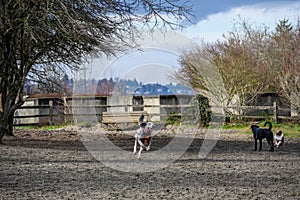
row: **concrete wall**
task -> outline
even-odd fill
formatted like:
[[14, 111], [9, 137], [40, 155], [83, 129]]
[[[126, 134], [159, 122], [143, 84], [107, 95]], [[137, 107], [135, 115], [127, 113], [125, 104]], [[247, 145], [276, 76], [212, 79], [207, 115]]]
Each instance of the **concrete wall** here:
[[102, 121], [102, 117], [101, 115], [102, 113], [107, 111], [107, 107], [100, 107], [102, 106], [106, 106], [108, 101], [107, 97], [82, 96], [84, 97], [75, 97], [69, 98], [67, 99], [67, 103], [70, 109], [71, 109], [71, 113], [75, 115], [71, 116], [76, 123], [85, 122], [97, 122]]
[[[132, 96], [109, 96], [111, 97], [107, 97], [107, 105], [112, 107], [108, 107], [107, 111], [110, 112], [130, 112], [132, 111], [132, 107], [130, 106], [129, 107], [125, 105], [131, 105], [132, 105]], [[124, 106], [121, 107], [117, 107], [120, 105], [124, 105]]]
[[[35, 115], [39, 115], [39, 110], [37, 109], [19, 109], [17, 110], [16, 110], [14, 115], [17, 116], [26, 116]], [[15, 118], [14, 120], [14, 124], [32, 124], [39, 123], [39, 118], [35, 117], [32, 117], [28, 118]], [[38, 105], [38, 99], [27, 99], [24, 104], [23, 106], [34, 106]]]
[[161, 119], [161, 117], [159, 116], [154, 116], [160, 113], [160, 101], [159, 96], [145, 96], [143, 97], [144, 103], [144, 111], [148, 113], [149, 117], [148, 121], [160, 121]]
[[[46, 106], [46, 108], [37, 108], [19, 109], [16, 111], [15, 116], [45, 115], [48, 115], [44, 117], [26, 118], [16, 119], [16, 123], [23, 124], [30, 124], [34, 123], [47, 124], [51, 122], [54, 124], [59, 124], [74, 121], [77, 123], [84, 122], [102, 122], [102, 112], [119, 113], [128, 113], [144, 111], [144, 112], [148, 113], [148, 120], [155, 121], [165, 120], [170, 112], [181, 113], [181, 108], [160, 107], [164, 105], [173, 105], [188, 104], [193, 96], [185, 95], [157, 95], [155, 96], [142, 96], [138, 97], [128, 96], [101, 96], [97, 97], [93, 96], [57, 97], [53, 97], [27, 98], [25, 102], [24, 106]], [[53, 105], [51, 111], [53, 115], [61, 115], [50, 118], [49, 115], [50, 111], [49, 104]], [[133, 106], [137, 104], [137, 107]], [[143, 107], [138, 107], [139, 106], [145, 106]]]
[[[48, 105], [52, 100], [53, 106], [52, 115], [61, 114], [61, 116], [57, 116], [52, 119], [54, 124], [70, 122], [74, 120], [79, 123], [82, 122], [102, 122], [102, 113], [105, 112], [119, 113], [147, 112], [149, 117], [148, 120], [155, 121], [164, 121], [171, 112], [177, 113], [184, 113], [184, 109], [189, 109], [187, 108], [178, 107], [181, 105], [189, 105], [193, 95], [157, 95], [153, 96], [98, 96], [58, 97], [52, 97], [26, 98], [24, 106], [35, 106]], [[290, 105], [284, 105], [282, 100], [275, 95], [271, 94], [263, 94], [253, 101], [251, 105], [272, 105], [275, 100], [277, 103], [278, 107], [290, 108]], [[49, 115], [49, 107], [45, 108], [39, 108], [18, 109], [15, 114], [15, 116], [45, 115]], [[44, 124], [49, 123], [49, 116], [43, 117], [16, 118], [14, 123], [21, 124], [45, 123]], [[292, 111], [283, 110], [279, 110], [279, 116], [290, 116]], [[257, 113], [251, 113], [253, 112], [258, 112], [249, 110], [247, 114], [257, 115]], [[269, 112], [272, 113], [272, 108]], [[143, 106], [145, 107], [138, 107]], [[63, 115], [68, 114], [70, 115]]]

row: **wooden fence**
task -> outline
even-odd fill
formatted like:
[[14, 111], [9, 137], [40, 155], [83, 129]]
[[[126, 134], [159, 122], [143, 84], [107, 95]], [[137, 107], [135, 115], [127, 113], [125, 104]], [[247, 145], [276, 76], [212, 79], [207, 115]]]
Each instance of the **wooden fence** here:
[[[172, 114], [165, 112], [158, 112], [136, 111], [126, 112], [126, 110], [133, 110], [132, 107], [137, 108], [141, 108], [138, 110], [143, 110], [149, 108], [158, 108], [164, 110], [176, 110], [176, 111], [190, 108], [190, 105], [86, 105], [67, 107], [69, 106], [62, 106], [58, 105], [54, 106], [51, 103], [50, 105], [30, 106], [23, 106], [15, 113], [14, 120], [15, 118], [14, 126], [35, 125], [52, 125], [57, 124], [72, 123], [79, 118], [83, 118], [87, 119], [91, 117], [97, 118], [97, 121], [103, 123], [121, 123], [132, 122], [137, 123], [140, 115], [143, 114], [145, 115], [147, 119], [158, 117], [164, 121], [167, 117], [174, 116], [181, 116], [181, 111]], [[33, 113], [39, 113], [37, 114], [30, 114], [22, 115], [22, 110], [36, 110], [40, 112], [30, 112]], [[124, 112], [117, 111], [113, 111], [107, 112], [108, 108], [112, 109], [115, 108], [124, 108]], [[103, 110], [99, 112], [96, 110]]]
[[[83, 121], [91, 117], [102, 123], [119, 123], [132, 122], [136, 123], [141, 113], [145, 114], [150, 119], [153, 117], [159, 117], [160, 121], [166, 121], [167, 117], [178, 116], [182, 116], [183, 112], [188, 111], [192, 107], [189, 105], [114, 105], [94, 105], [96, 106], [88, 105], [74, 106], [72, 107], [55, 105], [49, 104], [51, 105], [29, 106], [23, 106], [16, 111], [15, 118], [14, 126], [35, 125], [52, 125], [57, 124], [72, 123], [79, 118]], [[212, 112], [215, 116], [220, 115], [220, 117], [226, 117], [227, 122], [234, 122], [237, 120], [264, 120], [272, 120], [276, 123], [280, 120], [291, 120], [300, 122], [299, 111], [297, 116], [291, 117], [291, 109], [278, 108], [275, 102], [273, 106], [240, 106], [218, 107], [210, 107], [208, 111]], [[133, 112], [107, 112], [107, 108], [126, 108], [123, 110], [130, 110], [129, 107], [140, 107], [140, 110], [147, 110], [147, 108], [158, 108], [164, 112], [131, 111]], [[34, 114], [21, 114], [23, 110], [35, 110]], [[215, 113], [215, 109], [223, 111]], [[173, 112], [168, 112], [171, 110], [176, 110]], [[101, 112], [97, 112], [97, 110], [101, 110]]]

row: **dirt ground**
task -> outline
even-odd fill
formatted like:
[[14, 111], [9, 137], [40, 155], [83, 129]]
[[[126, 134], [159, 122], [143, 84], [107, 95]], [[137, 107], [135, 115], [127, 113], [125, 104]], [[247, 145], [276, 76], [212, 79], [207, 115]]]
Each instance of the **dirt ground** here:
[[[124, 172], [110, 168], [94, 158], [84, 146], [80, 137], [76, 131], [63, 129], [50, 131], [30, 130], [15, 130], [15, 137], [5, 137], [0, 147], [0, 199], [116, 199], [300, 199], [300, 139], [286, 138], [284, 149], [277, 149], [273, 152], [269, 152], [267, 142], [263, 141], [263, 151], [253, 151], [253, 143], [251, 135], [243, 135], [236, 132], [230, 132], [222, 133], [215, 146], [205, 159], [199, 159], [198, 153], [203, 141], [203, 135], [197, 134], [192, 143], [182, 157], [171, 163], [165, 168], [150, 172], [140, 173]], [[132, 151], [134, 139], [126, 134], [119, 134], [114, 132], [108, 134], [111, 141], [127, 151]], [[153, 139], [152, 149], [148, 152], [143, 152], [141, 158], [146, 158], [150, 152], [154, 152], [170, 142], [172, 137], [165, 133], [156, 135]]]

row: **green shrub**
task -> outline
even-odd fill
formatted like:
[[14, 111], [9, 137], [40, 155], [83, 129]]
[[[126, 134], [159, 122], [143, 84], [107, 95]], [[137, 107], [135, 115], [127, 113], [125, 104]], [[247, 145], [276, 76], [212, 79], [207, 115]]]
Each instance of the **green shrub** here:
[[191, 108], [186, 111], [187, 112], [185, 115], [187, 119], [184, 120], [187, 120], [192, 121], [198, 125], [200, 127], [208, 127], [211, 119], [211, 111], [209, 111], [209, 102], [208, 98], [205, 97], [199, 94], [198, 93], [191, 101]]
[[173, 111], [171, 112], [170, 112], [166, 120], [167, 123], [170, 124], [175, 125], [179, 125], [181, 122], [181, 115], [179, 114], [175, 114], [177, 113]]

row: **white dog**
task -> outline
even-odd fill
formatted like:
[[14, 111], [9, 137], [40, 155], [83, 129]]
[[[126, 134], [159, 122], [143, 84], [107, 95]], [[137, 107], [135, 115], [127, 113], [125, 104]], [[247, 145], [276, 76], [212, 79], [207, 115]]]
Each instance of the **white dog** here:
[[147, 150], [146, 151], [150, 150], [151, 143], [152, 137], [152, 132], [154, 127], [154, 123], [150, 122], [144, 122], [144, 115], [141, 115], [139, 119], [139, 124], [140, 128], [137, 131], [135, 135], [135, 141], [133, 153], [134, 155], [136, 152], [137, 147], [138, 143], [140, 145], [140, 149], [138, 153], [138, 158], [139, 158], [143, 149]]

